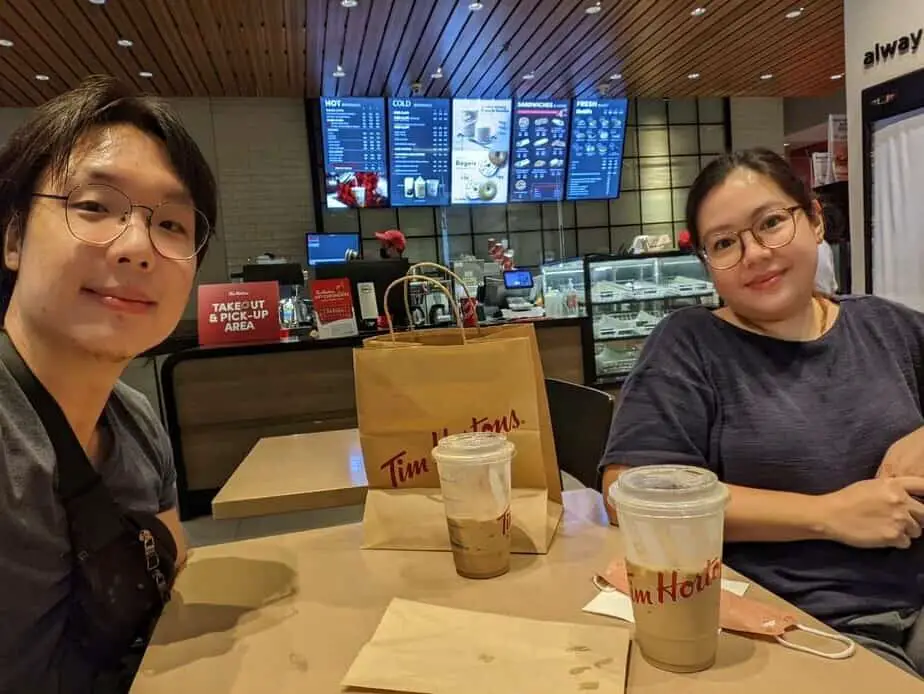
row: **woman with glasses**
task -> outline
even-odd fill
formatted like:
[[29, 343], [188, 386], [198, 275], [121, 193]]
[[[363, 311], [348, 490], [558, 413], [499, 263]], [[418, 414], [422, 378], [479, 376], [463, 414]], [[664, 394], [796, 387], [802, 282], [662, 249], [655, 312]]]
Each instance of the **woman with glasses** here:
[[605, 488], [628, 466], [667, 463], [701, 466], [716, 472], [732, 491], [726, 517], [725, 561], [743, 574], [912, 673], [924, 674], [924, 542], [921, 538], [924, 515], [924, 437], [921, 392], [924, 382], [924, 314], [873, 296], [831, 298], [814, 290], [818, 249], [824, 233], [821, 207], [783, 159], [768, 150], [751, 150], [721, 157], [703, 170], [688, 194], [687, 223], [694, 246], [706, 265], [724, 306], [715, 310], [699, 307], [681, 310], [667, 317], [647, 340], [640, 360], [624, 387], [602, 467]]
[[130, 361], [172, 334], [185, 308], [216, 217], [215, 182], [203, 156], [172, 110], [159, 100], [135, 95], [111, 79], [99, 76], [39, 107], [0, 149], [0, 322], [0, 615], [0, 692], [127, 692], [138, 656], [187, 553], [177, 511], [176, 478], [169, 439], [147, 398], [118, 381]]

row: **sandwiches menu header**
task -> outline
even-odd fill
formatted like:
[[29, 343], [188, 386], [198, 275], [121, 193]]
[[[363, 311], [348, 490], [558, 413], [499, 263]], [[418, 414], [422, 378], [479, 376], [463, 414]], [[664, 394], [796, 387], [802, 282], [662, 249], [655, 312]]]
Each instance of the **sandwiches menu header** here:
[[513, 161], [512, 185], [510, 193], [510, 201], [557, 201], [562, 199], [565, 177], [565, 158], [567, 146], [569, 115], [569, 101], [517, 101], [514, 114]]

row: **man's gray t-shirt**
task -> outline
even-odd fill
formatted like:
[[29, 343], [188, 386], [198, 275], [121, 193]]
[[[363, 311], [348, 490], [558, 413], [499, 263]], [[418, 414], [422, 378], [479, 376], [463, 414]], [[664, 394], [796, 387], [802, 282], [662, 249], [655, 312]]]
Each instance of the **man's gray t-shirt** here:
[[[705, 308], [682, 309], [663, 321], [647, 340], [639, 364], [624, 386], [603, 463], [636, 465], [670, 463], [698, 465], [715, 471], [724, 482], [747, 487], [819, 495], [839, 490], [855, 482], [874, 477], [890, 444], [922, 426], [921, 389], [924, 384], [924, 315], [877, 297], [842, 297], [834, 326], [820, 340], [804, 343], [783, 341], [745, 331], [720, 319]], [[857, 549], [833, 542], [728, 543], [725, 548], [725, 563], [813, 615], [834, 624], [855, 615], [920, 609], [924, 603], [924, 540], [916, 540], [910, 549]]]
[[[38, 415], [4, 365], [0, 362], [0, 589], [0, 692], [46, 693], [87, 689], [73, 679], [63, 685], [59, 680], [61, 660], [66, 657], [73, 662], [74, 654], [63, 639], [72, 564], [64, 510], [57, 499], [54, 483], [55, 455]], [[176, 506], [175, 474], [169, 440], [146, 397], [119, 382], [106, 408], [103, 422], [111, 431], [112, 448], [97, 468], [115, 500], [125, 509], [157, 513]], [[88, 666], [82, 674], [89, 680], [92, 674]]]

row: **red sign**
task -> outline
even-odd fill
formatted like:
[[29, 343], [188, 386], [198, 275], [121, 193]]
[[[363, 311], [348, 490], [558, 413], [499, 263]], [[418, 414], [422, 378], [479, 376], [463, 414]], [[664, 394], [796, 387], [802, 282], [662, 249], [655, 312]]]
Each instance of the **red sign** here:
[[311, 284], [312, 303], [318, 318], [318, 330], [320, 339], [358, 334], [354, 315], [354, 308], [350, 281], [344, 277], [336, 279], [316, 280]]
[[243, 342], [278, 341], [280, 337], [279, 306], [279, 286], [277, 282], [253, 282], [247, 283], [213, 284], [200, 285], [198, 289], [198, 332], [200, 345], [214, 345]]

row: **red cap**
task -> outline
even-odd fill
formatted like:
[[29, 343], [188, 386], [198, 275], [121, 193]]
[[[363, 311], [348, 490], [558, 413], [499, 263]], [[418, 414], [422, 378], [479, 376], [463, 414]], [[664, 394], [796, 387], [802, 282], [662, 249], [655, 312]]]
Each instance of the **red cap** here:
[[404, 252], [406, 248], [406, 239], [403, 233], [398, 230], [389, 230], [381, 232], [376, 232], [375, 236], [379, 240], [387, 247], [393, 248], [400, 253]]
[[683, 229], [678, 236], [678, 247], [682, 249], [688, 248], [692, 247], [692, 238], [690, 233], [688, 229]]

